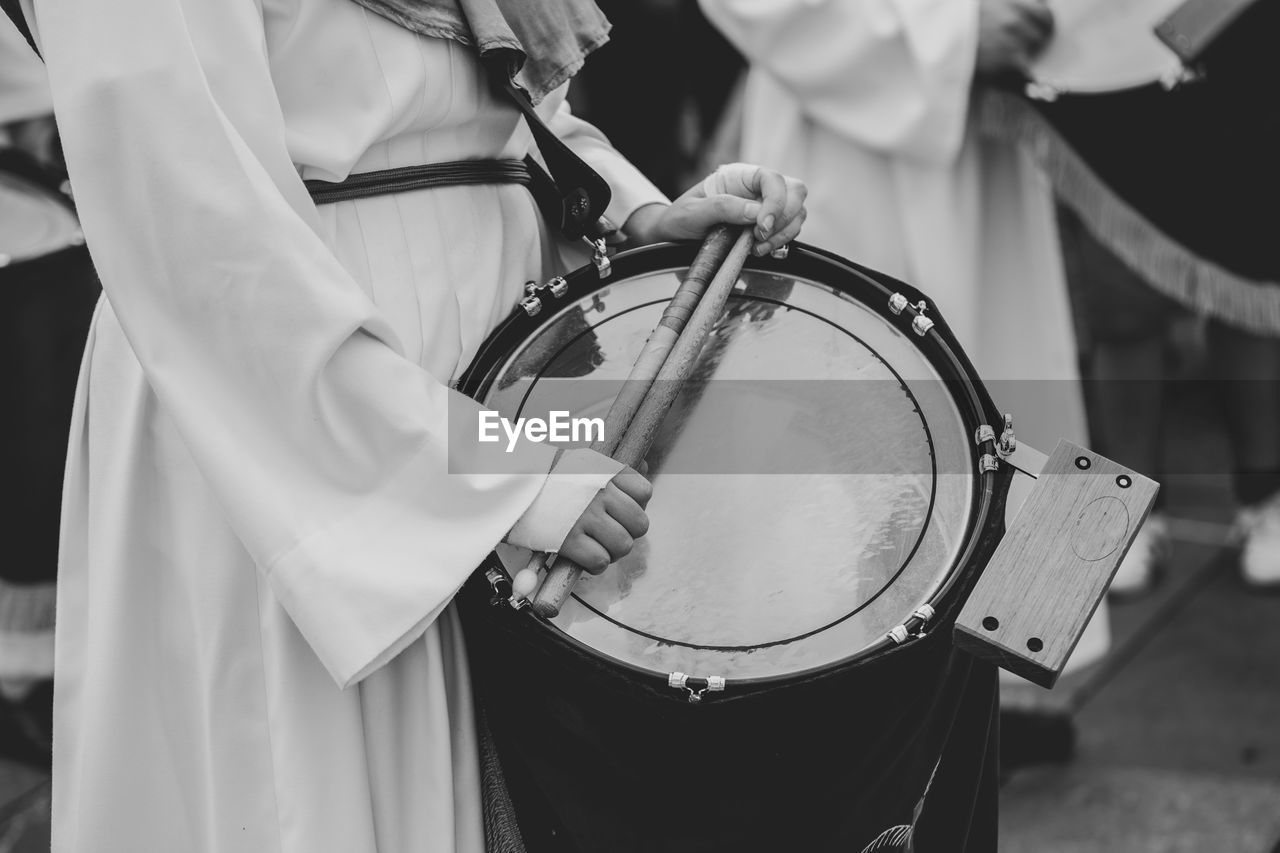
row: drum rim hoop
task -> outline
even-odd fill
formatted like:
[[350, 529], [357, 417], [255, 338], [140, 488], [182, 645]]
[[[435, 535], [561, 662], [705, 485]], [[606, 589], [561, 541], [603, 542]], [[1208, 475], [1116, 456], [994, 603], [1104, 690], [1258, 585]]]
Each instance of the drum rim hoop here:
[[[951, 396], [967, 428], [973, 419], [985, 423], [999, 423], [999, 412], [968, 357], [959, 346], [944, 319], [930, 304], [929, 312], [934, 324], [923, 336], [911, 335], [908, 311], [895, 318], [888, 309], [889, 297], [900, 292], [914, 305], [927, 298], [918, 289], [828, 251], [796, 241], [785, 258], [749, 258], [745, 270], [796, 275], [820, 282], [850, 297], [887, 320], [901, 320], [904, 334], [925, 352], [927, 361], [941, 374], [946, 373], [936, 359], [941, 359], [955, 376], [942, 376], [949, 385], [956, 381], [969, 393], [963, 402], [953, 390]], [[975, 550], [991, 531], [1003, 526], [993, 507], [1001, 504], [1010, 479], [1007, 471], [987, 471], [973, 478], [974, 504], [964, 531], [960, 554], [953, 562], [949, 574], [927, 602], [936, 610], [933, 626], [950, 623], [982, 566], [972, 565]], [[473, 399], [483, 399], [513, 352], [540, 328], [560, 315], [561, 310], [545, 311], [533, 316], [517, 307], [483, 342], [454, 387]], [[563, 277], [570, 286], [562, 304], [565, 308], [614, 282], [668, 268], [689, 265], [699, 245], [692, 241], [654, 244], [623, 251], [612, 257], [613, 275], [602, 281], [591, 263]], [[729, 679], [735, 687], [756, 690], [841, 672], [908, 648], [911, 644], [897, 644], [887, 637], [840, 660], [783, 674]], [[538, 633], [603, 665], [627, 671], [644, 682], [665, 685], [665, 676], [606, 654], [554, 626], [542, 625]], [[800, 271], [822, 263], [882, 294], [879, 305]], [[476, 574], [482, 578], [484, 569], [503, 565], [496, 555], [491, 555]]]

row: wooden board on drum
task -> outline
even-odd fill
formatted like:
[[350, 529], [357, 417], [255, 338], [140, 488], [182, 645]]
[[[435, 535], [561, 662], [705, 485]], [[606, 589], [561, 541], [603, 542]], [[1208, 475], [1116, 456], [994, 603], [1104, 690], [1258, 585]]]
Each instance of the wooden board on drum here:
[[955, 645], [1044, 687], [1053, 687], [1141, 524], [1150, 511], [1159, 488], [1156, 482], [1064, 439], [1049, 458], [1029, 499], [991, 558], [955, 624]]

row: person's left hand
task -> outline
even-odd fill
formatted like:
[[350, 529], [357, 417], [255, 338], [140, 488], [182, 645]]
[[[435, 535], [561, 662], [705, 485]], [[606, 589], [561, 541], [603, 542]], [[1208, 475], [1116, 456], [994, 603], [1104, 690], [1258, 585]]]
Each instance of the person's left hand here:
[[739, 163], [723, 166], [668, 205], [653, 204], [638, 208], [621, 228], [631, 241], [641, 245], [664, 241], [701, 238], [716, 224], [754, 225], [754, 253], [763, 256], [789, 242], [797, 236], [807, 215], [804, 205], [808, 190], [803, 182], [760, 166]]

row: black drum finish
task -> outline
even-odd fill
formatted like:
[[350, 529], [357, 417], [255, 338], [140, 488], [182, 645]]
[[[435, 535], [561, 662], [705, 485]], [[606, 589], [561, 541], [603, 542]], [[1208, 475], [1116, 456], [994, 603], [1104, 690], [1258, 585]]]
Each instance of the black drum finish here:
[[42, 219], [41, 228], [24, 227], [20, 248], [32, 251], [13, 252], [13, 242], [0, 232], [0, 249], [9, 259], [0, 269], [1, 322], [0, 353], [7, 404], [0, 440], [5, 455], [10, 508], [0, 525], [0, 540], [6, 544], [0, 563], [0, 579], [16, 584], [52, 582], [56, 573], [61, 490], [71, 414], [81, 357], [100, 288], [68, 200], [57, 188], [57, 180], [12, 151], [0, 153], [0, 181], [5, 205], [26, 205]]
[[[996, 850], [997, 710], [995, 670], [952, 648], [949, 626], [1000, 538], [1010, 469], [973, 478], [969, 519], [960, 519], [953, 568], [932, 599], [938, 613], [923, 635], [899, 645], [887, 640], [848, 648], [845, 660], [798, 668], [789, 674], [731, 679], [724, 690], [691, 704], [686, 690], [672, 689], [660, 672], [599, 649], [565, 631], [498, 602], [482, 568], [459, 596], [479, 698], [494, 734], [528, 849], [569, 853], [677, 851], [861, 851], [892, 827], [912, 825], [916, 853], [990, 853]], [[601, 283], [591, 267], [570, 275], [563, 304], [545, 294], [546, 307], [533, 318], [519, 311], [495, 331], [461, 381], [461, 391], [486, 400], [516, 351], [557, 315], [557, 307], [601, 293], [615, 300], [627, 281], [659, 270], [689, 265], [697, 246], [667, 245], [618, 255], [612, 279]], [[912, 317], [890, 313], [889, 295], [900, 292], [914, 304], [925, 297], [909, 286], [797, 243], [786, 259], [752, 259], [747, 270], [823, 283], [840, 299], [852, 298], [902, 329]], [[998, 422], [998, 413], [942, 319], [929, 310], [935, 328], [914, 341], [950, 392], [970, 449], [974, 427]]]

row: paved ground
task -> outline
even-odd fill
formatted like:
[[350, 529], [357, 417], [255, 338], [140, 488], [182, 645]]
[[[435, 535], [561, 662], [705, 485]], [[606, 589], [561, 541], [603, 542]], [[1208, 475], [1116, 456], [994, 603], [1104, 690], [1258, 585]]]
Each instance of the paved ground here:
[[1232, 510], [1225, 476], [1231, 463], [1208, 383], [1192, 382], [1179, 386], [1165, 437], [1165, 458], [1180, 474], [1164, 478], [1168, 512], [1176, 517], [1174, 546], [1163, 582], [1154, 594], [1134, 603], [1111, 606], [1115, 647], [1092, 681], [1086, 674], [1053, 700], [1073, 713], [1077, 739], [1076, 757], [1069, 765], [1036, 767], [1015, 773], [1002, 791], [1002, 853], [1280, 853], [1280, 596], [1257, 594], [1239, 581], [1236, 550], [1225, 540]]
[[[1015, 773], [1003, 789], [1001, 853], [1280, 853], [1280, 617], [1280, 599], [1248, 593], [1235, 578], [1233, 561], [1220, 554], [1206, 564], [1188, 566], [1181, 555], [1175, 559], [1176, 570], [1201, 573], [1188, 601], [1172, 612], [1133, 657], [1076, 714], [1077, 756], [1069, 766], [1029, 768]], [[1122, 621], [1129, 616], [1121, 606], [1112, 617]]]

